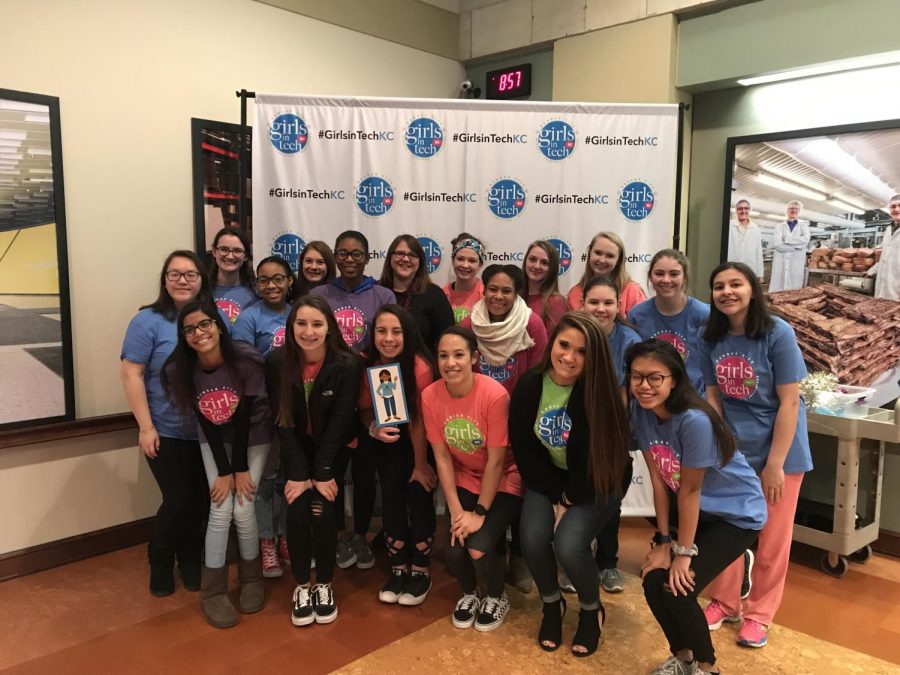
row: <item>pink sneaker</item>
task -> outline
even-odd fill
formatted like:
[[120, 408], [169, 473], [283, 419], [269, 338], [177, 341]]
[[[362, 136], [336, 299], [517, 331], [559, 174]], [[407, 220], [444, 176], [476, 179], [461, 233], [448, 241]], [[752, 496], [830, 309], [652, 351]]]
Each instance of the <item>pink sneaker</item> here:
[[283, 536], [279, 538], [278, 547], [278, 554], [283, 562], [288, 565], [290, 565], [290, 556], [286, 538], [287, 537]]
[[278, 578], [282, 576], [283, 571], [277, 555], [275, 539], [273, 538], [260, 539], [260, 552], [262, 567], [262, 573], [264, 578]]
[[736, 623], [741, 621], [741, 615], [733, 616], [727, 614], [723, 606], [717, 600], [712, 600], [703, 611], [710, 631], [718, 630], [722, 626], [723, 622], [732, 623]]
[[768, 627], [752, 619], [744, 619], [737, 637], [737, 644], [747, 647], [760, 648], [766, 646]]

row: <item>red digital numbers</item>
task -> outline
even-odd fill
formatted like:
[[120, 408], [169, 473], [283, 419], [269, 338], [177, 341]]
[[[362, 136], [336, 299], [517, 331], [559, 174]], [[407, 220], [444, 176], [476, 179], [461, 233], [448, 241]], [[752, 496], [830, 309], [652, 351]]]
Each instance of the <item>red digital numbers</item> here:
[[501, 74], [499, 81], [498, 92], [506, 92], [511, 91], [521, 86], [523, 74], [521, 70], [517, 70]]

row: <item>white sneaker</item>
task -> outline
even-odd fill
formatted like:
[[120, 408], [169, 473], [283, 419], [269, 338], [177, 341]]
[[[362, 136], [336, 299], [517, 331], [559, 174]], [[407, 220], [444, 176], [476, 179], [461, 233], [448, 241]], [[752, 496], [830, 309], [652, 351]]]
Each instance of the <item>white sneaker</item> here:
[[455, 608], [451, 616], [453, 626], [462, 629], [468, 628], [472, 626], [481, 608], [481, 600], [476, 592], [471, 594], [464, 594], [457, 603]]
[[292, 621], [293, 625], [298, 626], [309, 625], [315, 621], [313, 600], [310, 587], [306, 586], [297, 585], [293, 594]]
[[337, 618], [338, 610], [335, 602], [331, 583], [325, 584], [317, 584], [312, 587], [312, 593], [314, 606], [315, 622], [321, 624], [325, 624], [333, 622]]
[[483, 600], [480, 613], [476, 619], [474, 625], [475, 630], [482, 632], [486, 632], [494, 630], [501, 626], [510, 607], [509, 599], [505, 591], [499, 598], [487, 597]]

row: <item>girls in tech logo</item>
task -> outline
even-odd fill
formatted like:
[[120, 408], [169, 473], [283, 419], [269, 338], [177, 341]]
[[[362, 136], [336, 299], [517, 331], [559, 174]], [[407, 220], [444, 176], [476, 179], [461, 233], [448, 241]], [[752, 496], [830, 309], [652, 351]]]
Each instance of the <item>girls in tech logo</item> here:
[[509, 219], [518, 216], [525, 207], [527, 194], [523, 186], [517, 181], [509, 177], [505, 177], [495, 181], [488, 190], [486, 203], [491, 213], [500, 219]]
[[389, 212], [394, 202], [394, 191], [390, 181], [380, 176], [372, 175], [362, 179], [358, 184], [356, 190], [356, 202], [359, 209], [366, 215], [372, 217], [381, 217]]
[[619, 210], [626, 219], [633, 221], [641, 221], [650, 216], [655, 206], [655, 192], [651, 185], [641, 180], [635, 179], [624, 185], [619, 194]]
[[575, 130], [570, 124], [562, 120], [554, 120], [546, 123], [538, 132], [536, 145], [541, 154], [546, 158], [552, 161], [561, 161], [569, 157], [575, 150], [577, 142]]
[[405, 133], [405, 139], [406, 147], [415, 158], [426, 159], [436, 156], [443, 146], [444, 134], [440, 124], [431, 117], [419, 117], [410, 122]]
[[297, 273], [299, 268], [299, 254], [305, 248], [306, 244], [303, 238], [298, 234], [288, 231], [282, 231], [276, 235], [270, 247], [271, 255], [279, 257], [286, 261], [293, 272]]
[[309, 136], [307, 124], [300, 116], [292, 113], [282, 113], [273, 119], [269, 126], [269, 140], [276, 150], [284, 154], [296, 154], [304, 150], [308, 142]]
[[747, 399], [756, 393], [758, 386], [758, 375], [750, 358], [744, 355], [735, 353], [726, 353], [717, 360], [715, 366], [715, 374], [717, 383], [721, 392], [726, 395], [738, 399]]

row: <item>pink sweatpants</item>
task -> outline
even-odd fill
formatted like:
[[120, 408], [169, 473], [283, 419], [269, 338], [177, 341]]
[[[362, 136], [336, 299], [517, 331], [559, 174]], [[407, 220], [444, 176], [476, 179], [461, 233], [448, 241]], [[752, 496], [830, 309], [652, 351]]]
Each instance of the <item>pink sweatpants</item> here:
[[[771, 624], [782, 598], [789, 560], [794, 518], [803, 476], [802, 474], [785, 474], [785, 482], [781, 500], [775, 506], [767, 501], [768, 519], [759, 536], [752, 576], [752, 591], [746, 601], [742, 617], [754, 620], [767, 626]], [[743, 576], [744, 560], [742, 555], [707, 586], [706, 594], [720, 603], [727, 614], [732, 616], [741, 614], [740, 588]]]

